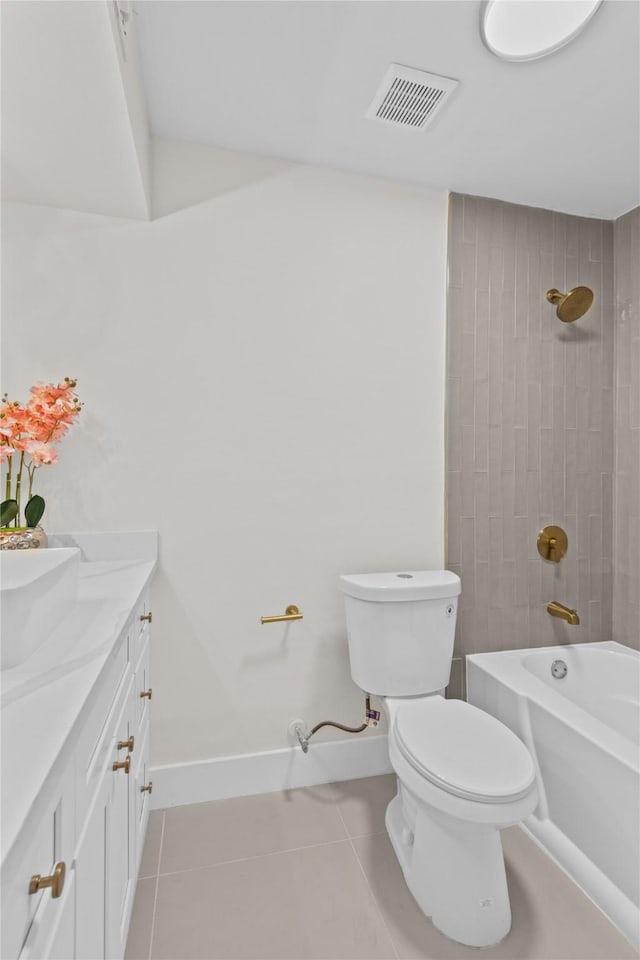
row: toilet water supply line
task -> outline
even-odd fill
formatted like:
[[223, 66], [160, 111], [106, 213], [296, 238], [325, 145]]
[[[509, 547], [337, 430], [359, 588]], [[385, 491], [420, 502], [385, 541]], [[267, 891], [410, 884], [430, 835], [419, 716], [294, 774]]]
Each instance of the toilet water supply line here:
[[[308, 732], [304, 728], [302, 721], [298, 722], [293, 721], [289, 728], [295, 734], [304, 753], [308, 753], [308, 743], [312, 736], [323, 727], [332, 726], [349, 733], [361, 733], [369, 726], [377, 726], [380, 718], [380, 712], [371, 708], [370, 695], [366, 693], [365, 706], [365, 719], [359, 727], [352, 727], [333, 721], [323, 721], [317, 724]], [[296, 605], [288, 605], [284, 615], [268, 616], [260, 618], [262, 624], [278, 622], [286, 622], [303, 619], [303, 615]]]
[[370, 699], [370, 695], [368, 693], [365, 700], [365, 719], [361, 725], [357, 727], [352, 727], [333, 721], [323, 721], [317, 724], [307, 733], [302, 725], [298, 724], [293, 728], [303, 752], [306, 754], [308, 750], [309, 741], [314, 734], [323, 727], [328, 726], [332, 726], [344, 731], [351, 733], [361, 733], [370, 726], [377, 726], [380, 718], [380, 712], [371, 708]]

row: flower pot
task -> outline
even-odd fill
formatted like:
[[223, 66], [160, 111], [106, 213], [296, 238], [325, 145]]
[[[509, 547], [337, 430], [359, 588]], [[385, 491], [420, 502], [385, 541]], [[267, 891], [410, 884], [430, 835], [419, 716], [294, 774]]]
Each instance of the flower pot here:
[[0, 550], [23, 550], [28, 549], [43, 548], [47, 546], [47, 537], [45, 531], [39, 526], [32, 528], [23, 527], [19, 528], [12, 527], [0, 528]]

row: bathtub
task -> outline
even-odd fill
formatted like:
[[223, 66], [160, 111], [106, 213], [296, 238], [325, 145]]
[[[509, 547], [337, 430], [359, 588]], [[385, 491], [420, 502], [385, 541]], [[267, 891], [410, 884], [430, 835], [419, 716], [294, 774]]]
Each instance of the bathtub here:
[[595, 643], [516, 650], [467, 656], [467, 700], [501, 720], [523, 740], [532, 753], [537, 771], [539, 802], [533, 814], [523, 823], [523, 828], [550, 854], [635, 946], [640, 942], [640, 653], [614, 642]]

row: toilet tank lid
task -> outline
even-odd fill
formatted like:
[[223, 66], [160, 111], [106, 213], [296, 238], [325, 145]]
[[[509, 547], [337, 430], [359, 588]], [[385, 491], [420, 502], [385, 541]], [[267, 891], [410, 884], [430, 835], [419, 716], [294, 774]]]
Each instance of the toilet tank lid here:
[[403, 570], [394, 572], [344, 575], [339, 578], [339, 587], [344, 594], [358, 599], [374, 602], [393, 602], [451, 598], [458, 596], [461, 591], [461, 580], [455, 573], [447, 570], [430, 570], [424, 571]]

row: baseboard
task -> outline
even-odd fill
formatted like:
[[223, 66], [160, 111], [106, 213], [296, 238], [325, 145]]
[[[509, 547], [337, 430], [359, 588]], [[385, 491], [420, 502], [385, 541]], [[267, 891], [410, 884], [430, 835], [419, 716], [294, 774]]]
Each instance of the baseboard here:
[[310, 744], [307, 755], [298, 747], [177, 764], [151, 766], [150, 775], [153, 782], [152, 809], [159, 809], [174, 806], [284, 790], [378, 775], [392, 772], [389, 760], [386, 734], [358, 739]]

